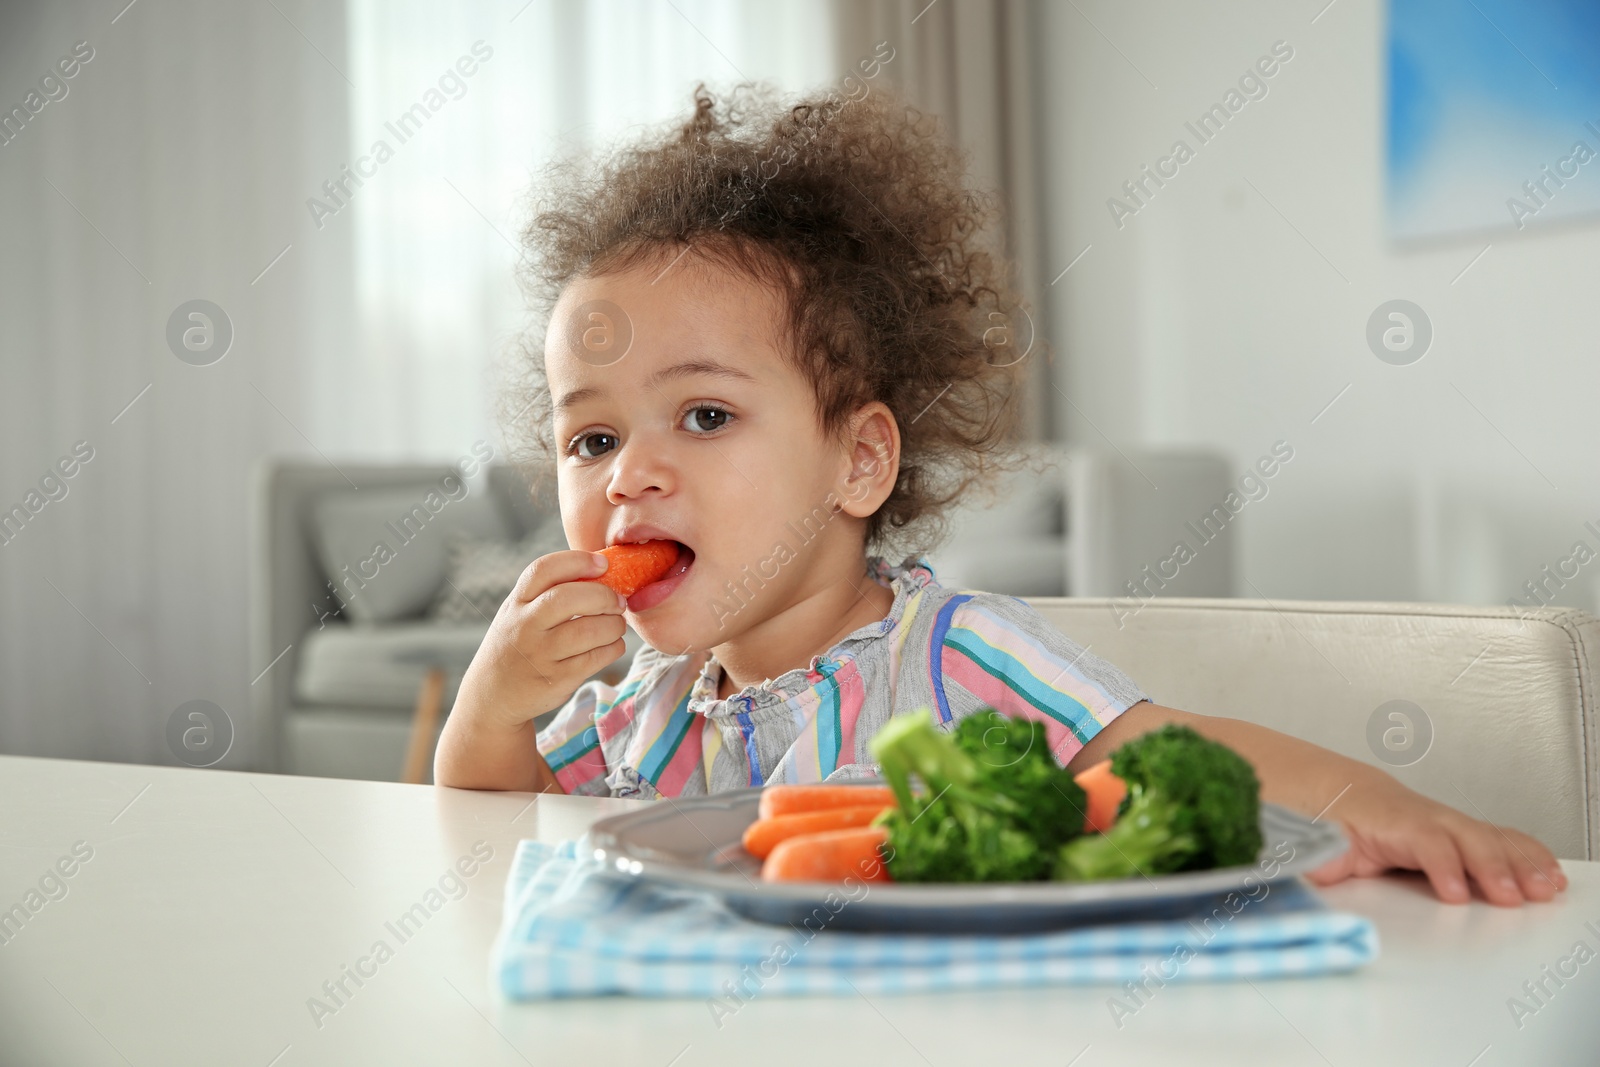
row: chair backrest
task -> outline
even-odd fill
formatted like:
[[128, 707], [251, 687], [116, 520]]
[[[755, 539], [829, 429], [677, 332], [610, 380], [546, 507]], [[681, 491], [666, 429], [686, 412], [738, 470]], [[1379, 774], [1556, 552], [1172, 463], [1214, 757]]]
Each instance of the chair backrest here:
[[1532, 833], [1563, 858], [1593, 859], [1600, 855], [1600, 802], [1597, 798], [1596, 654], [1600, 649], [1600, 620], [1581, 611], [1547, 608], [1534, 611], [1432, 604], [1188, 599], [1037, 598], [1029, 601], [1056, 627], [1130, 675], [1155, 702], [1183, 710], [1256, 722], [1384, 768], [1418, 791], [1470, 814]]

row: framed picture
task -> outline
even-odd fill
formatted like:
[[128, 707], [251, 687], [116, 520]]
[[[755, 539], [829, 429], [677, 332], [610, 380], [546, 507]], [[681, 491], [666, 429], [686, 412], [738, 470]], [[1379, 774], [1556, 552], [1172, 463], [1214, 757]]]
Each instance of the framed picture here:
[[1600, 0], [1390, 0], [1387, 36], [1386, 206], [1390, 236], [1404, 242], [1460, 236], [1505, 236], [1580, 219], [1600, 219]]

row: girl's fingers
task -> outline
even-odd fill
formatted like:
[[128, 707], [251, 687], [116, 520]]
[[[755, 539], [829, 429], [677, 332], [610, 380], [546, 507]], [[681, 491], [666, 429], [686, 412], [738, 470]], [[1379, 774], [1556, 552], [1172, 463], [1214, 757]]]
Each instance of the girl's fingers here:
[[1316, 886], [1330, 886], [1350, 878], [1354, 872], [1354, 863], [1355, 849], [1353, 845], [1336, 858], [1325, 863], [1307, 874], [1306, 878]]
[[1465, 861], [1466, 870], [1489, 902], [1499, 906], [1517, 906], [1523, 902], [1522, 892], [1506, 855], [1515, 853], [1500, 830], [1486, 823], [1474, 821], [1454, 832], [1456, 843]]
[[608, 560], [597, 553], [573, 550], [561, 550], [535, 559], [524, 569], [513, 590], [513, 597], [519, 601], [530, 602], [548, 590], [559, 584], [595, 579], [607, 569]]
[[1540, 841], [1522, 832], [1508, 831], [1526, 859], [1534, 866], [1541, 876], [1541, 881], [1548, 881], [1558, 892], [1567, 889], [1567, 878], [1554, 854]]
[[619, 614], [582, 616], [556, 625], [541, 638], [544, 653], [558, 661], [564, 661], [623, 639], [627, 625]]
[[1513, 849], [1510, 860], [1525, 896], [1532, 900], [1543, 901], [1550, 900], [1566, 886], [1565, 876], [1553, 854], [1537, 840], [1515, 830], [1506, 830]]
[[1414, 849], [1416, 864], [1426, 875], [1439, 898], [1446, 903], [1463, 904], [1471, 900], [1471, 895], [1465, 880], [1460, 854], [1455, 843], [1447, 833], [1429, 833], [1425, 838], [1417, 842]]
[[1460, 905], [1473, 900], [1473, 883], [1490, 904], [1515, 908], [1527, 901], [1549, 901], [1566, 888], [1569, 881], [1555, 857], [1541, 842], [1519, 831], [1492, 825], [1439, 805], [1428, 805], [1388, 820], [1379, 815], [1344, 825], [1351, 842], [1348, 851], [1305, 875], [1309, 882], [1325, 887], [1349, 878], [1371, 876], [1395, 868], [1421, 869], [1440, 901]]
[[1531, 858], [1523, 855], [1521, 850], [1513, 849], [1508, 859], [1525, 898], [1536, 901], [1547, 901], [1553, 898], [1557, 891], [1553, 881], [1547, 878]]
[[593, 616], [610, 615], [620, 619], [625, 606], [625, 600], [609, 587], [594, 581], [579, 581], [560, 584], [547, 590], [533, 602], [530, 615], [543, 629], [552, 629], [576, 616]]

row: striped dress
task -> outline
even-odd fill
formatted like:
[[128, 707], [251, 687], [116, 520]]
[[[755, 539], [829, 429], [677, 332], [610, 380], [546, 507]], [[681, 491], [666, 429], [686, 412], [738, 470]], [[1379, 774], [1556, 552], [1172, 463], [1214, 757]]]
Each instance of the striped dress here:
[[943, 588], [924, 559], [895, 568], [873, 557], [870, 574], [895, 593], [888, 617], [857, 629], [809, 665], [717, 700], [722, 670], [708, 651], [674, 656], [644, 646], [619, 686], [586, 681], [536, 740], [538, 747], [567, 793], [643, 798], [696, 795], [774, 783], [811, 783], [875, 775], [867, 743], [893, 714], [927, 707], [945, 727], [981, 707], [1043, 721], [1053, 753], [1063, 765], [1121, 711], [1148, 697], [1125, 675], [1055, 629], [1025, 602], [1009, 596]]

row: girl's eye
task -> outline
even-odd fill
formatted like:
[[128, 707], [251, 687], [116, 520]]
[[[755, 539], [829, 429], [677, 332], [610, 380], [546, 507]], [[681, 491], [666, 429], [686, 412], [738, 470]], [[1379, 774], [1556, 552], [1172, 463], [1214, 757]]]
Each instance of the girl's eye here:
[[[585, 460], [594, 460], [620, 447], [620, 440], [617, 435], [607, 432], [598, 431], [579, 434], [570, 440], [566, 450], [567, 454]], [[719, 407], [704, 405], [686, 411], [680, 423], [681, 427], [692, 434], [708, 435], [723, 429], [733, 418], [731, 413]]]
[[685, 429], [695, 434], [707, 434], [720, 429], [731, 419], [731, 414], [725, 410], [715, 407], [703, 406], [692, 409], [686, 413], [682, 424]]
[[573, 454], [585, 459], [594, 459], [617, 447], [618, 442], [616, 436], [605, 433], [590, 433], [581, 435], [574, 439], [569, 446], [569, 451]]

